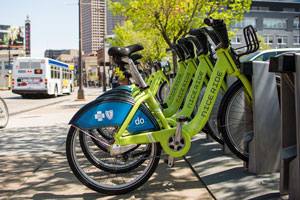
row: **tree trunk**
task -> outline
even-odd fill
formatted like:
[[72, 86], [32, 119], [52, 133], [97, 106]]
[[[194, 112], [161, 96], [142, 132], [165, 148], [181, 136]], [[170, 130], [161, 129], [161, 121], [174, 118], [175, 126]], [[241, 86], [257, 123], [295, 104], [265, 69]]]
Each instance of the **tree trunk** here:
[[172, 51], [173, 65], [173, 73], [176, 73], [177, 71], [177, 56], [175, 52], [173, 51]]

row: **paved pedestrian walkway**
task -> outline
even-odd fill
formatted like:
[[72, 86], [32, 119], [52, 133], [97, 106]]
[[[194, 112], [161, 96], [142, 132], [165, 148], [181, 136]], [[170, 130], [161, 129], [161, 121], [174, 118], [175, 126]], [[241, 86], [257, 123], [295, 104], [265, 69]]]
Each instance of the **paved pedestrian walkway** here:
[[225, 155], [222, 150], [222, 146], [216, 142], [207, 141], [205, 134], [199, 134], [194, 137], [190, 151], [187, 153], [186, 158], [196, 172], [216, 199], [255, 199], [260, 200], [281, 199], [279, 192], [279, 182], [280, 178], [278, 173], [259, 175], [249, 173], [246, 168], [243, 167], [243, 161], [232, 155]]
[[21, 188], [16, 191], [10, 191], [9, 199], [35, 199], [39, 200], [44, 199], [83, 199], [87, 200], [92, 199], [99, 199], [103, 200], [108, 199], [162, 199], [170, 200], [185, 199], [213, 199], [204, 186], [194, 174], [185, 161], [182, 159], [177, 160], [174, 168], [168, 168], [166, 163], [161, 162], [156, 171], [149, 181], [141, 187], [134, 191], [125, 195], [111, 196], [100, 194], [89, 189], [80, 183], [71, 172], [66, 159], [64, 144], [37, 169], [25, 180]]
[[[125, 195], [111, 196], [100, 194], [89, 189], [80, 183], [72, 173], [68, 165], [65, 153], [65, 145], [64, 143], [56, 149], [46, 154], [37, 154], [33, 157], [21, 155], [12, 157], [3, 155], [0, 159], [0, 182], [5, 183], [0, 185], [0, 199], [77, 199], [152, 199], [168, 199], [166, 200], [188, 199], [280, 199], [279, 192], [279, 173], [258, 176], [248, 173], [244, 167], [242, 161], [233, 156], [223, 154], [221, 146], [215, 142], [211, 142], [207, 141], [204, 134], [200, 134], [193, 138], [191, 149], [185, 157], [176, 159], [175, 166], [170, 169], [162, 160], [154, 174], [146, 184], [134, 191]], [[100, 94], [92, 94], [87, 96], [86, 101], [74, 101], [58, 105], [62, 108], [78, 108], [82, 106], [86, 103], [96, 98]], [[58, 127], [62, 129], [67, 129], [69, 125], [65, 124], [66, 127]], [[17, 170], [11, 171], [5, 169], [15, 168]]]

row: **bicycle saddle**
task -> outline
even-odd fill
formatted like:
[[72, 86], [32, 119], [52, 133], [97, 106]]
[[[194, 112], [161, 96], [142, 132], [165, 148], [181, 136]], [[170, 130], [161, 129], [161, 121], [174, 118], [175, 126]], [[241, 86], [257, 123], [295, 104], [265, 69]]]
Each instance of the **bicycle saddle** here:
[[131, 55], [133, 53], [144, 49], [144, 47], [142, 45], [138, 44], [133, 44], [135, 45], [131, 45], [126, 47], [113, 47], [109, 48], [108, 52], [109, 56], [119, 56], [123, 57]]

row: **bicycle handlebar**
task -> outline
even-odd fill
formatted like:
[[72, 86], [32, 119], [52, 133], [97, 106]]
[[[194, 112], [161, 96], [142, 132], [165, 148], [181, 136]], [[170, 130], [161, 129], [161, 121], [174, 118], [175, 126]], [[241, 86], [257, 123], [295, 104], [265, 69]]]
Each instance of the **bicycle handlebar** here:
[[185, 61], [186, 57], [185, 59], [185, 54], [183, 50], [181, 50], [183, 49], [179, 47], [179, 44], [172, 44], [171, 48], [175, 51], [180, 60], [181, 61]]
[[182, 48], [185, 52], [187, 56], [186, 58], [188, 59], [189, 58], [194, 58], [195, 56], [193, 44], [188, 37], [186, 38], [180, 38], [178, 41], [178, 43], [182, 45], [181, 48], [182, 46]]
[[212, 27], [220, 41], [223, 48], [228, 48], [230, 44], [228, 36], [228, 34], [227, 30], [226, 25], [222, 19], [214, 19], [210, 17], [211, 18], [208, 18], [204, 19], [204, 23], [207, 25]]

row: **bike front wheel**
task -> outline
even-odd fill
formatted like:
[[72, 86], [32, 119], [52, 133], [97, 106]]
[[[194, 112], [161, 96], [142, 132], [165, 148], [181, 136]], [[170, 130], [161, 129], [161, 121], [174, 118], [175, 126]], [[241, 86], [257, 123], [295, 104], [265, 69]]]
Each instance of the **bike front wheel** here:
[[160, 86], [157, 95], [160, 102], [161, 103], [163, 103], [167, 98], [170, 91], [170, 87], [166, 81], [164, 81]]
[[0, 128], [5, 128], [8, 122], [9, 118], [9, 114], [8, 109], [6, 104], [2, 98], [0, 98]]
[[[151, 176], [154, 172], [157, 167], [160, 158], [161, 148], [158, 143], [146, 144], [144, 145], [148, 152], [146, 157], [143, 158], [144, 160], [140, 165], [129, 171], [125, 170], [125, 173], [112, 173], [108, 171], [102, 169], [96, 166], [89, 161], [86, 157], [82, 150], [80, 143], [80, 134], [82, 134], [80, 130], [72, 126], [69, 131], [67, 138], [66, 145], [66, 152], [69, 165], [74, 174], [78, 179], [80, 181], [89, 188], [93, 190], [101, 193], [113, 195], [127, 193], [139, 187], [147, 181]], [[109, 156], [109, 153], [104, 151], [97, 147], [95, 150], [99, 152], [94, 152], [93, 156], [100, 158], [103, 156], [105, 157]], [[111, 156], [110, 159], [111, 162], [117, 161], [120, 158]], [[138, 147], [142, 148], [143, 144]]]
[[243, 83], [238, 79], [226, 92], [222, 100], [219, 111], [218, 118], [218, 126], [225, 142], [231, 151], [242, 160], [247, 161], [249, 157], [249, 153], [244, 143], [246, 142], [253, 132], [253, 117], [252, 106], [249, 101], [246, 97], [247, 94], [244, 87]]

